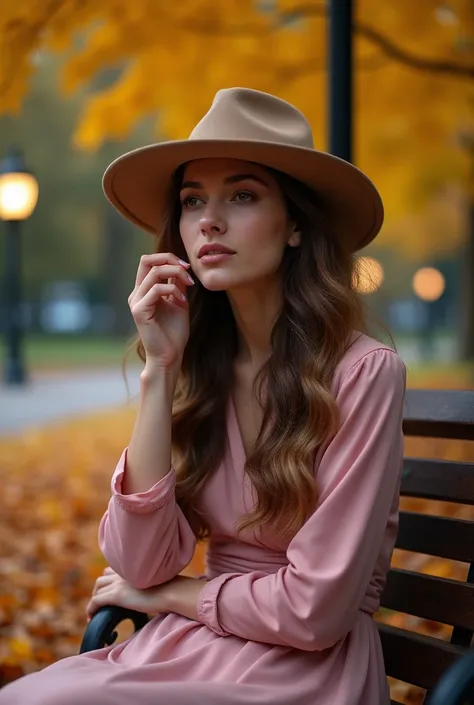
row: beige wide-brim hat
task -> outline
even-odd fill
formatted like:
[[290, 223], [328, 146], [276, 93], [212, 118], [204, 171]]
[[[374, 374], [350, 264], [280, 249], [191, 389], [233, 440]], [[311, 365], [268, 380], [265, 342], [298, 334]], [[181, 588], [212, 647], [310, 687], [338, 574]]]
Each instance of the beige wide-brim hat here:
[[306, 184], [318, 193], [331, 224], [331, 231], [353, 251], [357, 251], [371, 242], [379, 232], [383, 221], [383, 204], [377, 189], [364, 173], [346, 161], [314, 148], [311, 127], [302, 113], [291, 104], [270, 94], [245, 88], [231, 88], [218, 91], [209, 110], [193, 130], [188, 139], [163, 142], [136, 149], [117, 158], [107, 169], [103, 178], [103, 188], [108, 199], [125, 218], [149, 233], [160, 232], [164, 214], [168, 206], [173, 174], [181, 164], [197, 159], [223, 157], [255, 162], [284, 172]]

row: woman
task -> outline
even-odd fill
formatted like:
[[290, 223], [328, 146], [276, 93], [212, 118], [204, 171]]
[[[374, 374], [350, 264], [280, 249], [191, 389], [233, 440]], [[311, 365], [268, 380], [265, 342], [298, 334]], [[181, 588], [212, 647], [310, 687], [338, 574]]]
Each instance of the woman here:
[[[125, 155], [111, 164], [104, 177], [105, 194], [124, 216], [149, 231], [160, 231], [157, 253], [142, 257], [129, 303], [139, 334], [139, 351], [144, 360], [139, 407], [132, 437], [112, 477], [112, 497], [99, 529], [100, 548], [111, 567], [98, 580], [87, 610], [90, 617], [103, 604], [121, 604], [154, 616], [139, 633], [124, 643], [66, 659], [14, 683], [0, 693], [0, 705], [26, 704], [165, 705], [384, 705], [390, 702], [377, 626], [373, 620], [390, 562], [397, 529], [405, 368], [395, 352], [365, 335], [362, 308], [353, 287], [353, 254], [377, 235], [383, 219], [379, 195], [369, 180], [353, 166], [313, 148], [310, 125], [293, 106], [269, 94], [238, 88], [218, 92], [211, 108], [186, 141], [154, 145]], [[210, 538], [205, 579], [188, 578], [178, 575], [192, 559], [197, 539]]]

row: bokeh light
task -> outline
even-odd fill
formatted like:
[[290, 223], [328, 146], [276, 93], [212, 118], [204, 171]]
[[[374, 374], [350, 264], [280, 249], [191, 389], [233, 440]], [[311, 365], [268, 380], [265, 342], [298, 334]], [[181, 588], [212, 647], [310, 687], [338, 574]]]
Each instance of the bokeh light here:
[[379, 261], [372, 257], [359, 257], [357, 261], [354, 279], [354, 285], [358, 293], [368, 294], [373, 293], [379, 289], [384, 279], [384, 269]]
[[444, 292], [446, 284], [443, 274], [435, 268], [431, 267], [425, 267], [418, 270], [413, 277], [413, 289], [416, 295], [421, 299], [425, 301], [434, 301], [440, 298]]

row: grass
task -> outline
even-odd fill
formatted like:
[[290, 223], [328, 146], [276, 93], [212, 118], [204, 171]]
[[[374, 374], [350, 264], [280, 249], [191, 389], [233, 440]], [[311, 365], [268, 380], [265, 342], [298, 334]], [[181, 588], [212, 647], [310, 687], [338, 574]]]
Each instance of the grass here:
[[[28, 370], [34, 372], [42, 372], [114, 366], [121, 365], [130, 339], [117, 339], [101, 336], [52, 336], [26, 336], [24, 345], [25, 359]], [[474, 388], [474, 363], [452, 363], [428, 362], [422, 364], [408, 365], [408, 385], [417, 387], [446, 388]], [[0, 365], [4, 366], [5, 346], [0, 345]], [[133, 361], [137, 359], [132, 351], [128, 360]]]
[[[124, 357], [128, 343], [126, 339], [103, 337], [66, 336], [26, 336], [24, 344], [25, 363], [30, 371], [46, 371], [66, 369], [106, 366], [120, 364]], [[3, 363], [5, 356], [5, 348], [3, 344], [0, 348], [0, 363]]]

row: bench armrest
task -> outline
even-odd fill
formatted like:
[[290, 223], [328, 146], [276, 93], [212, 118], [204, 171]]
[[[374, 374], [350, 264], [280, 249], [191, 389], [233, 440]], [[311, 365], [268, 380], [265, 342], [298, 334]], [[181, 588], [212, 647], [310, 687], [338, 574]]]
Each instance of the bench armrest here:
[[117, 637], [116, 627], [123, 621], [128, 619], [132, 621], [137, 632], [141, 628], [150, 620], [146, 614], [116, 606], [104, 606], [97, 611], [87, 626], [83, 637], [80, 649], [80, 654], [105, 647], [114, 643]]
[[461, 657], [445, 671], [427, 701], [427, 705], [468, 705], [474, 702], [474, 648]]

